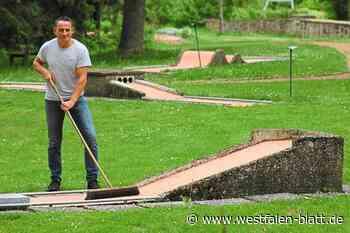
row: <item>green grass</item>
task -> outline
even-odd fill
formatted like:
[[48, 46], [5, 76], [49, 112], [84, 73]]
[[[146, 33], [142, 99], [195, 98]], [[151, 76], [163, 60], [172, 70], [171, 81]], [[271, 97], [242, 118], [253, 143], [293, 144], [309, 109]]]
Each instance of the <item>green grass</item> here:
[[[231, 92], [236, 94], [230, 97], [247, 97], [255, 99], [272, 99], [281, 101], [270, 105], [241, 108], [230, 108], [218, 106], [195, 105], [165, 102], [118, 101], [90, 100], [91, 108], [95, 116], [95, 123], [98, 130], [98, 137], [101, 150], [101, 160], [116, 185], [127, 185], [141, 180], [147, 177], [189, 162], [194, 159], [214, 153], [232, 145], [245, 142], [251, 130], [255, 128], [299, 128], [333, 133], [344, 137], [346, 142], [350, 135], [350, 129], [344, 126], [344, 120], [349, 113], [350, 105], [350, 100], [348, 96], [349, 87], [349, 80], [330, 80], [326, 81], [297, 81], [295, 87], [295, 97], [290, 99], [281, 86], [287, 83], [244, 84], [236, 85], [227, 85], [215, 90], [220, 93]], [[46, 164], [46, 130], [43, 106], [43, 94], [27, 92], [0, 91], [2, 97], [0, 101], [2, 112], [0, 116], [0, 122], [7, 122], [2, 128], [2, 132], [0, 140], [0, 153], [12, 155], [2, 159], [0, 165], [9, 168], [11, 172], [0, 177], [0, 182], [4, 184], [1, 191], [32, 191], [44, 189], [48, 179]], [[81, 147], [79, 141], [69, 125], [66, 125], [64, 147], [64, 189], [77, 189], [83, 187], [83, 167]], [[350, 182], [349, 161], [345, 156], [344, 177], [346, 182]], [[27, 169], [19, 169], [18, 165], [22, 161], [26, 161]], [[348, 144], [345, 144], [345, 152], [349, 151]], [[38, 178], [33, 180], [32, 173]]]
[[[268, 232], [293, 232], [302, 233], [317, 232], [321, 233], [336, 232], [334, 233], [347, 232], [350, 230], [348, 206], [349, 198], [344, 196], [333, 198], [316, 198], [293, 201], [277, 201], [270, 203], [244, 204], [232, 206], [207, 206], [197, 205], [190, 207], [133, 209], [124, 211], [112, 212], [48, 212], [21, 214], [0, 214], [1, 223], [0, 228], [1, 233], [24, 232], [36, 232], [40, 233], [49, 232], [53, 233], [58, 232], [169, 232], [173, 233], [196, 232], [255, 232], [259, 233]], [[261, 215], [280, 216], [288, 216], [299, 217], [299, 214], [305, 216], [317, 216], [324, 215], [328, 218], [332, 216], [340, 217], [344, 219], [344, 223], [340, 225], [322, 224], [315, 225], [309, 224], [300, 224], [296, 221], [292, 224], [240, 224], [222, 225], [216, 224], [209, 225], [205, 224], [201, 221], [201, 217], [206, 216], [257, 216]], [[186, 218], [192, 214], [198, 215], [199, 222], [195, 225], [190, 225], [186, 223]]]
[[[240, 108], [167, 102], [148, 102], [127, 100], [109, 101], [102, 99], [89, 99], [89, 106], [94, 116], [101, 162], [114, 186], [129, 185], [200, 158], [213, 154], [231, 146], [246, 142], [252, 129], [259, 128], [296, 128], [327, 132], [339, 135], [345, 138], [344, 182], [350, 184], [350, 159], [345, 155], [349, 154], [350, 129], [347, 125], [347, 119], [350, 114], [350, 80], [303, 81], [297, 79], [293, 84], [293, 98], [289, 97], [288, 82], [254, 83], [223, 83], [217, 80], [255, 79], [287, 76], [288, 62], [274, 62], [262, 64], [222, 66], [207, 69], [175, 72], [165, 76], [147, 76], [148, 79], [167, 85], [189, 95], [218, 96], [225, 97], [274, 100], [274, 104]], [[244, 204], [236, 206], [194, 206], [192, 210], [188, 208], [136, 209], [114, 213], [110, 212], [96, 212], [74, 213], [59, 212], [16, 214], [0, 214], [0, 233], [17, 232], [99, 232], [104, 231], [123, 232], [225, 232], [223, 226], [215, 225], [210, 226], [201, 224], [190, 226], [185, 223], [186, 216], [193, 211], [200, 216], [207, 215], [255, 215], [262, 214], [297, 215], [301, 212], [322, 213], [328, 215], [341, 215], [345, 217], [345, 224], [336, 226], [328, 225], [229, 225], [226, 232], [349, 232], [348, 209], [349, 197], [337, 197], [252, 204]], [[46, 131], [43, 94], [27, 91], [9, 91], [0, 89], [0, 120], [1, 124], [0, 137], [0, 192], [25, 192], [45, 190], [49, 180], [49, 172], [47, 166], [47, 131]], [[239, 52], [243, 55], [287, 55], [286, 46], [292, 43], [300, 47], [296, 50], [295, 69], [297, 77], [346, 71], [344, 56], [332, 49], [303, 44], [300, 40], [288, 37], [252, 36], [225, 35], [217, 37], [214, 33], [202, 31], [201, 48], [213, 50], [220, 47], [229, 53]], [[63, 156], [63, 190], [81, 189], [85, 187], [82, 145], [67, 120], [64, 127]], [[147, 51], [147, 59], [137, 56], [128, 61], [122, 60], [112, 51], [102, 54], [93, 54], [92, 58], [97, 67], [119, 67], [135, 65], [173, 63], [181, 48], [177, 46], [151, 45]], [[0, 81], [40, 81], [39, 76], [26, 66], [8, 67], [4, 56], [0, 55]], [[193, 42], [188, 40], [182, 48], [193, 48]], [[192, 80], [204, 82], [193, 83]]]

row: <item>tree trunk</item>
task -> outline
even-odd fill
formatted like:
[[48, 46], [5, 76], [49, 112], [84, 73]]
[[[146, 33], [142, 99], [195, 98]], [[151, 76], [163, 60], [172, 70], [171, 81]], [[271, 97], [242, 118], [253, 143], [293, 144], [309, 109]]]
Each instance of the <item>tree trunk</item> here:
[[93, 16], [95, 23], [96, 28], [98, 32], [100, 31], [101, 19], [101, 3], [100, 1], [96, 1], [95, 3], [94, 1], [94, 11]]
[[224, 32], [224, 5], [223, 0], [219, 0], [220, 14], [220, 25], [219, 32], [222, 33]]
[[145, 0], [125, 0], [123, 8], [123, 22], [120, 42], [119, 45], [119, 52], [121, 57], [125, 58], [130, 56], [130, 55], [142, 53], [144, 49], [144, 31], [145, 9]]
[[348, 10], [348, 0], [333, 0], [333, 4], [335, 11], [337, 20], [347, 20], [349, 19]]

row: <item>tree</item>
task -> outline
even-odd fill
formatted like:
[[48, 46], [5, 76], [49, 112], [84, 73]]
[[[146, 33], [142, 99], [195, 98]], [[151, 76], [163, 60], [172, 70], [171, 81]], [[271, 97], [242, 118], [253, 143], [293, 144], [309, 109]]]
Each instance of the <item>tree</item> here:
[[5, 0], [0, 2], [0, 47], [11, 48], [15, 48], [19, 44], [24, 44], [29, 41], [32, 33], [31, 23], [36, 23], [38, 19], [33, 18], [33, 14], [31, 10], [31, 1], [27, 0], [18, 1], [10, 0]]
[[125, 0], [123, 8], [123, 19], [121, 37], [119, 45], [119, 52], [122, 58], [126, 58], [130, 56], [130, 55], [142, 53], [144, 49], [144, 32], [145, 10], [145, 0]]
[[349, 19], [348, 4], [348, 0], [333, 0], [333, 5], [335, 10], [336, 18], [339, 20], [347, 20]]
[[[82, 33], [85, 31], [83, 22], [87, 19], [93, 14], [94, 6], [90, 3], [85, 0], [37, 0], [39, 3], [41, 8], [43, 9], [44, 15], [50, 23], [49, 24], [49, 30], [52, 31], [52, 27], [54, 20], [61, 16], [67, 16], [71, 17], [74, 21], [77, 32]], [[45, 25], [47, 28], [47, 22]]]
[[52, 27], [55, 19], [63, 15], [70, 16], [76, 23], [76, 28], [78, 33], [84, 33], [84, 26], [83, 22], [93, 13], [93, 6], [88, 4], [86, 0], [0, 0], [0, 47], [16, 49], [22, 45], [28, 45], [28, 47], [34, 47], [38, 48], [44, 41], [53, 37], [52, 31]]

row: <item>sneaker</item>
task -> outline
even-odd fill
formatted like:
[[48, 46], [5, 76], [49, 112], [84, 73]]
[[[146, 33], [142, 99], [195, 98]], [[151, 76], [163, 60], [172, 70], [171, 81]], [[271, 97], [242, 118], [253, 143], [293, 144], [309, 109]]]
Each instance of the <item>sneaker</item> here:
[[51, 182], [48, 187], [48, 190], [46, 191], [50, 192], [59, 191], [60, 189], [60, 182], [58, 181], [54, 181], [55, 180], [51, 181]]
[[100, 187], [97, 181], [95, 180], [90, 180], [92, 181], [88, 181], [87, 189], [99, 189]]

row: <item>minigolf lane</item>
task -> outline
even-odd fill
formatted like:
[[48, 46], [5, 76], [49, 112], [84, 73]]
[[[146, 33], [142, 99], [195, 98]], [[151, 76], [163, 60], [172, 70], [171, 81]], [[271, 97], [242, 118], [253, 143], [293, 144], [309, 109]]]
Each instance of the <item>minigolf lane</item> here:
[[159, 195], [174, 190], [179, 187], [187, 185], [200, 180], [223, 172], [249, 163], [292, 147], [292, 140], [280, 140], [276, 141], [268, 141], [262, 142], [228, 154], [225, 156], [214, 158], [208, 161], [181, 171], [169, 175], [165, 175], [164, 178], [157, 179], [154, 181], [139, 187], [141, 195]]
[[21, 90], [27, 90], [38, 91], [42, 92], [46, 90], [45, 84], [41, 83], [0, 83], [0, 88], [8, 89]]
[[182, 96], [178, 94], [173, 93], [154, 87], [135, 81], [135, 82], [128, 84], [129, 87], [137, 91], [146, 94], [142, 99], [149, 100], [155, 100], [172, 101], [183, 102], [203, 104], [216, 104], [229, 106], [240, 107], [244, 107], [253, 105], [258, 103], [253, 101], [223, 99], [219, 99], [207, 97], [192, 97]]
[[[238, 150], [223, 156], [214, 156], [201, 163], [195, 164], [185, 169], [176, 170], [160, 176], [153, 179], [149, 182], [139, 185], [140, 194], [138, 195], [113, 198], [109, 198], [109, 200], [125, 200], [155, 198], [161, 197], [165, 193], [172, 191], [179, 187], [191, 184], [192, 183], [237, 167], [239, 167], [255, 161], [259, 159], [273, 155], [275, 153], [288, 149], [292, 147], [292, 140], [277, 140], [275, 141], [264, 141]], [[29, 195], [30, 199], [30, 205], [47, 205], [54, 204], [83, 203], [85, 202], [86, 192], [66, 193], [49, 193], [37, 195]]]

